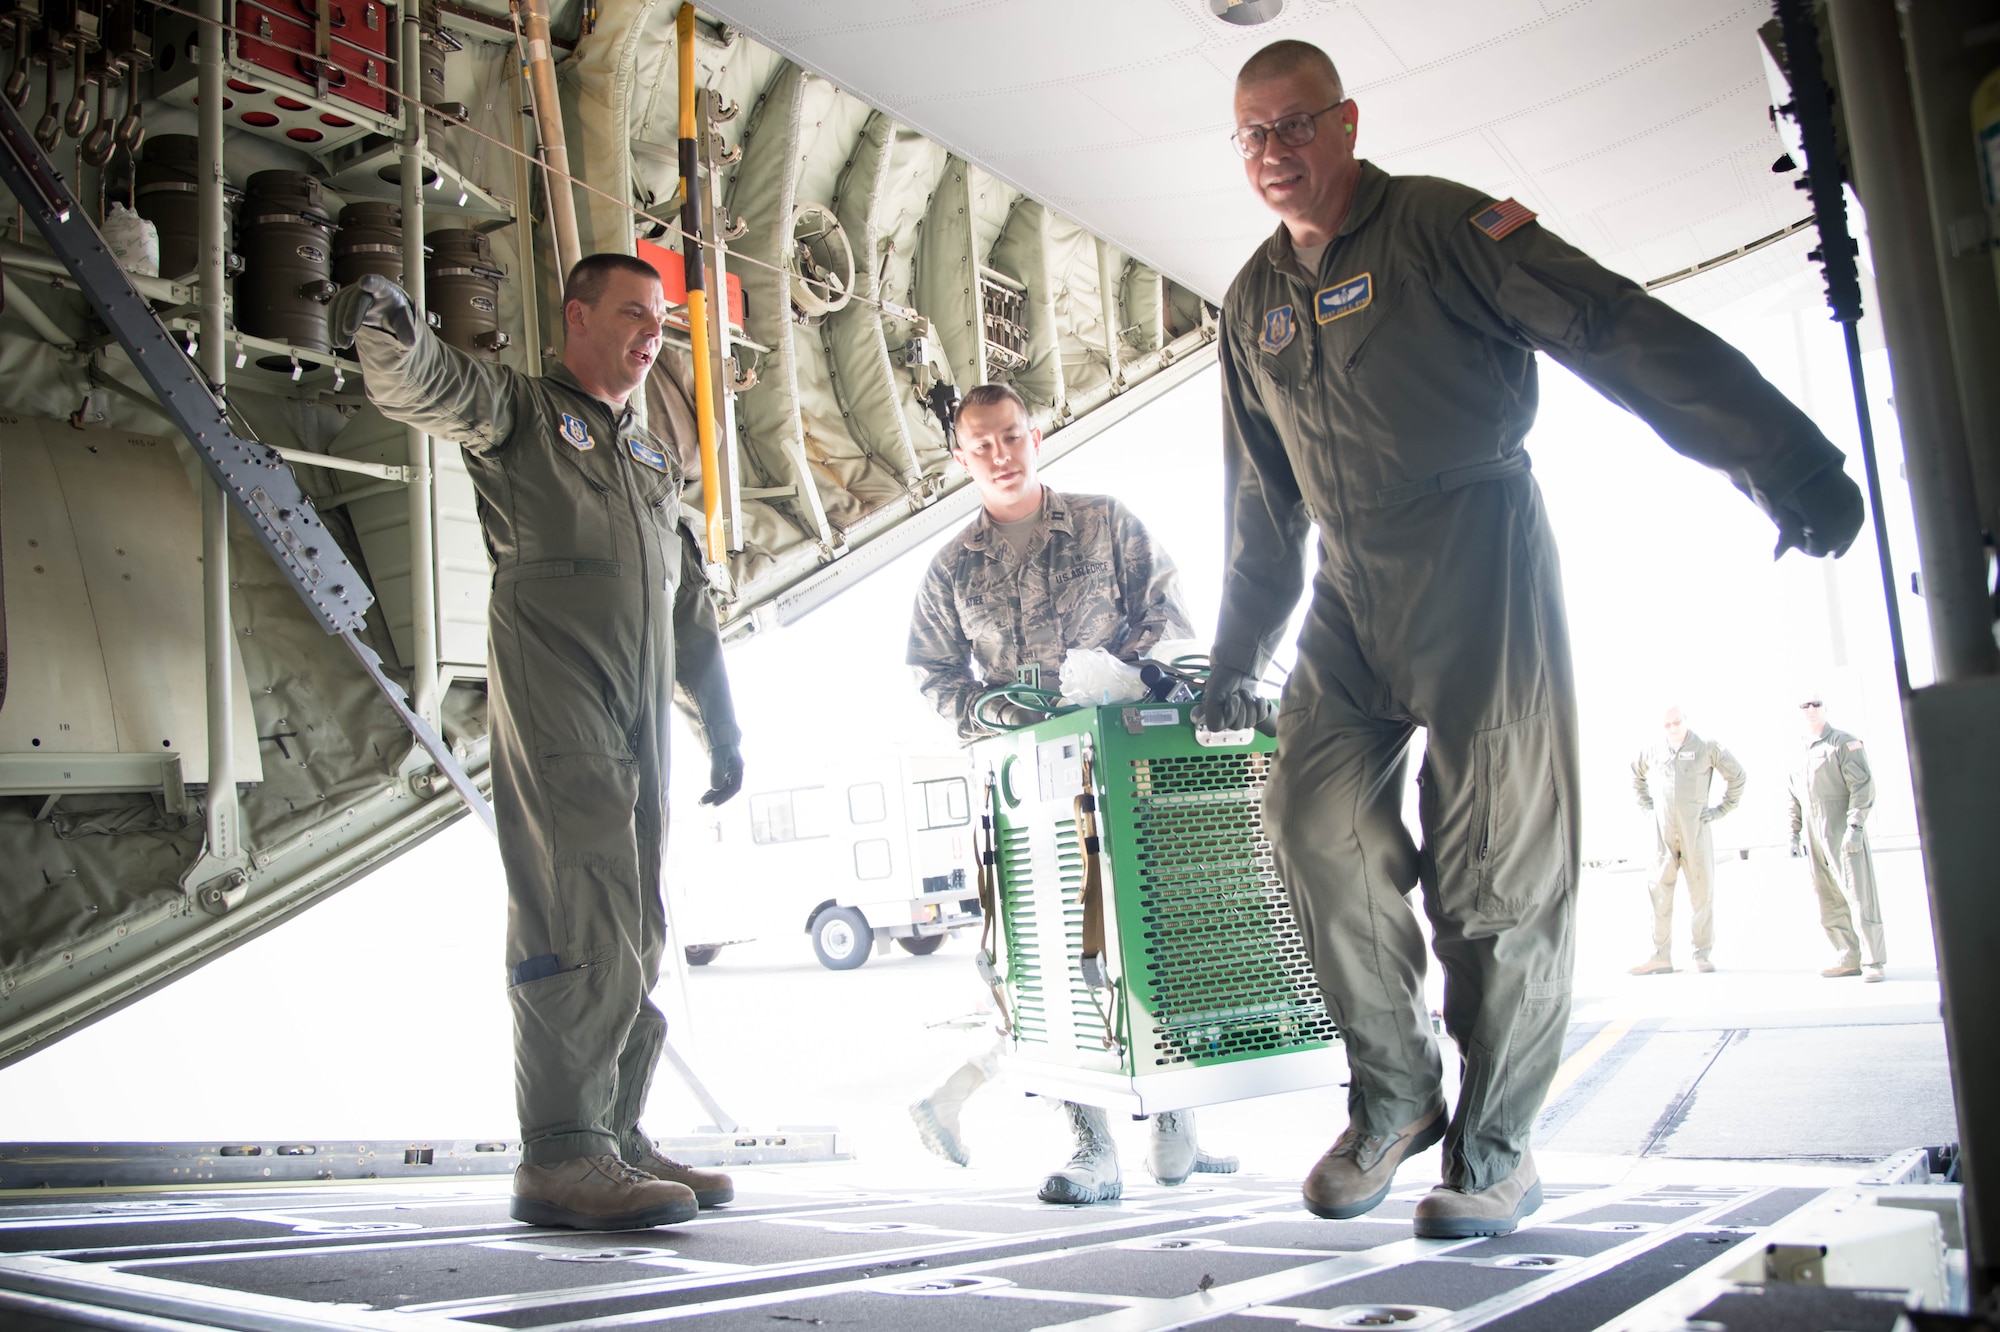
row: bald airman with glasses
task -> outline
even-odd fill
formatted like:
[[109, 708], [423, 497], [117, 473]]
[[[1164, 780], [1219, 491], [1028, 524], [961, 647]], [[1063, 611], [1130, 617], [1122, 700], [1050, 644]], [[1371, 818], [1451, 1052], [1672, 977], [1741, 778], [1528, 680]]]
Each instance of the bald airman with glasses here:
[[[1722, 472], [1778, 525], [1778, 552], [1843, 553], [1858, 530], [1863, 508], [1837, 449], [1734, 348], [1544, 229], [1528, 205], [1441, 179], [1393, 175], [1355, 155], [1362, 116], [1326, 53], [1302, 41], [1279, 41], [1253, 55], [1236, 79], [1233, 141], [1251, 188], [1281, 221], [1230, 286], [1221, 327], [1227, 569], [1203, 719], [1210, 730], [1241, 728], [1263, 711], [1256, 689], [1304, 590], [1308, 534], [1319, 529], [1311, 600], [1277, 718], [1278, 751], [1264, 799], [1275, 851], [1351, 1066], [1348, 1126], [1304, 1183], [1306, 1205], [1322, 1217], [1358, 1217], [1384, 1200], [1401, 1161], [1443, 1139], [1441, 1182], [1415, 1209], [1419, 1237], [1508, 1234], [1542, 1197], [1528, 1136], [1560, 1058], [1570, 1003], [1580, 795], [1576, 702], [1556, 548], [1523, 442], [1535, 418], [1539, 351], [1647, 421], [1678, 452]], [[1424, 1004], [1425, 945], [1409, 895], [1419, 885], [1446, 980], [1444, 1021], [1464, 1068], [1455, 1109], [1445, 1102], [1440, 1056]], [[1421, 846], [1400, 819], [1408, 747], [1419, 726], [1428, 735], [1420, 787]]]

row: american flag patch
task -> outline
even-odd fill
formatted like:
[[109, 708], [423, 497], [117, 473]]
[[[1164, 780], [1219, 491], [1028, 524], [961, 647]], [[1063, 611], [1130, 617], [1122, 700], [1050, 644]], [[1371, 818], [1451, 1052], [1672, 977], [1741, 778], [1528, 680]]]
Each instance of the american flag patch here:
[[1489, 206], [1472, 216], [1470, 220], [1473, 225], [1497, 242], [1535, 218], [1537, 214], [1510, 198]]

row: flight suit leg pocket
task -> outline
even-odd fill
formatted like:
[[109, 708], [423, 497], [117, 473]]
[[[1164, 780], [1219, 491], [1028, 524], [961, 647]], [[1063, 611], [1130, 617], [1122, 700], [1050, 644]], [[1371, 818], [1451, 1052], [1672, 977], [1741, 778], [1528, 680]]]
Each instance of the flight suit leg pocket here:
[[1472, 910], [1488, 926], [1502, 927], [1514, 924], [1561, 888], [1565, 871], [1563, 821], [1566, 816], [1556, 782], [1554, 766], [1555, 735], [1551, 715], [1545, 711], [1519, 721], [1477, 732], [1474, 738], [1474, 805], [1469, 849], [1474, 890]]
[[546, 755], [537, 766], [552, 827], [553, 910], [563, 926], [563, 939], [558, 949], [565, 967], [637, 953], [644, 926], [637, 847], [632, 820], [638, 792], [637, 763], [628, 757], [587, 753]]

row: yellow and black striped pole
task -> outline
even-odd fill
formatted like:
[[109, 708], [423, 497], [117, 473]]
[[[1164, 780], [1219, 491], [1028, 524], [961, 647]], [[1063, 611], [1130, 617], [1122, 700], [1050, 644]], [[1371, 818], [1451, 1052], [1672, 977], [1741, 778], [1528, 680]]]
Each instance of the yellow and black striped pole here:
[[711, 369], [705, 266], [702, 243], [702, 212], [698, 163], [695, 69], [695, 8], [684, 2], [677, 15], [677, 43], [679, 86], [679, 162], [684, 198], [681, 221], [687, 306], [695, 386], [695, 403], [702, 474], [706, 557], [711, 564], [727, 558], [716, 428], [715, 380]]

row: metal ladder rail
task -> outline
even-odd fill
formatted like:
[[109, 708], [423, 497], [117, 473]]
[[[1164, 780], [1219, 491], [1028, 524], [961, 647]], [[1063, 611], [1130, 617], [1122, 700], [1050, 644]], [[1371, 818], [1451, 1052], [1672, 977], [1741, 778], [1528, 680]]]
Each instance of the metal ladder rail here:
[[412, 709], [403, 688], [388, 677], [378, 655], [357, 637], [374, 595], [324, 526], [287, 462], [271, 447], [239, 435], [230, 422], [225, 403], [154, 314], [11, 105], [0, 98], [0, 174], [111, 333], [127, 352], [161, 405], [326, 631], [342, 639], [403, 723], [468, 806], [493, 830], [494, 812], [438, 733]]

